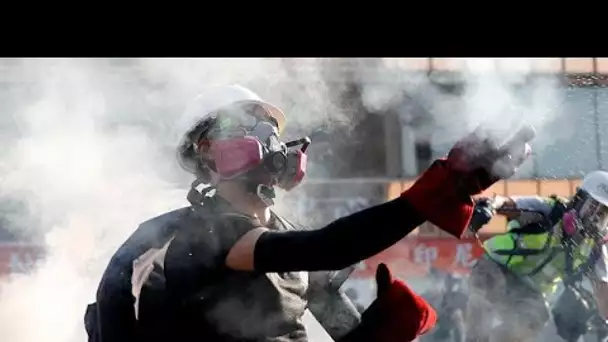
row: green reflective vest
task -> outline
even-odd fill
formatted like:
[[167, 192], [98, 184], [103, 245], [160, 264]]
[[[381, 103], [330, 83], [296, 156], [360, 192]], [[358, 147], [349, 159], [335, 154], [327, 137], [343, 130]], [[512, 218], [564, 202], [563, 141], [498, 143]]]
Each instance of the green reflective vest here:
[[[497, 235], [484, 242], [487, 257], [504, 267], [526, 282], [546, 295], [550, 295], [554, 292], [567, 273], [567, 268], [565, 248], [562, 244], [562, 218], [564, 210], [560, 211], [555, 207], [559, 205], [564, 206], [563, 202], [554, 197], [546, 198], [546, 200], [553, 210], [556, 218], [541, 222], [533, 229], [528, 229], [530, 221], [523, 228], [518, 220], [509, 220], [506, 233]], [[581, 267], [589, 258], [594, 243], [592, 239], [587, 239], [571, 249], [573, 269]]]

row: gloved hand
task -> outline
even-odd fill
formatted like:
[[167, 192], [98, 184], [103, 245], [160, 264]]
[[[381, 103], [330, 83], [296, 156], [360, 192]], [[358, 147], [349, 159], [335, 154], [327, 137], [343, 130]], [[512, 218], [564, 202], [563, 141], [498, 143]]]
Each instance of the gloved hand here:
[[407, 191], [401, 195], [429, 221], [445, 231], [457, 237], [461, 237], [469, 224], [474, 206], [471, 196], [479, 194], [501, 179], [505, 179], [513, 175], [532, 151], [528, 143], [534, 138], [535, 134], [533, 127], [526, 125], [521, 128], [505, 143], [497, 143], [495, 134], [491, 133], [489, 129], [481, 127], [456, 143], [449, 152], [447, 157], [436, 160]]
[[476, 200], [471, 220], [469, 225], [469, 229], [474, 233], [476, 233], [486, 224], [491, 220], [495, 212], [493, 204], [491, 199], [487, 198], [481, 198]]
[[471, 195], [479, 194], [500, 179], [506, 179], [512, 176], [531, 153], [531, 148], [528, 143], [536, 136], [533, 126], [525, 125], [504, 143], [497, 142], [497, 133], [481, 127], [456, 143], [449, 152], [446, 160], [449, 167], [463, 177], [461, 184], [465, 192]]
[[401, 280], [393, 277], [386, 264], [380, 264], [376, 270], [377, 298], [362, 315], [361, 323], [338, 342], [410, 342], [428, 331], [435, 326], [437, 319], [436, 312], [424, 299], [416, 294]]

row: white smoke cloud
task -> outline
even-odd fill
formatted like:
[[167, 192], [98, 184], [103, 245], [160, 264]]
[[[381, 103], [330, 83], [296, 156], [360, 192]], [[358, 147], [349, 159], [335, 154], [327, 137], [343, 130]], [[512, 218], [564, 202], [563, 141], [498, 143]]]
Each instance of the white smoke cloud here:
[[81, 62], [66, 60], [54, 61], [25, 61], [24, 69], [34, 81], [31, 90], [38, 94], [15, 114], [21, 136], [6, 147], [8, 152], [2, 163], [6, 166], [2, 188], [4, 193], [23, 193], [28, 203], [32, 203], [32, 214], [40, 217], [40, 227], [33, 227], [43, 232], [46, 255], [32, 274], [16, 276], [0, 288], [0, 334], [5, 340], [20, 342], [45, 340], [52, 341], [75, 341], [84, 339], [82, 326], [84, 305], [93, 299], [96, 283], [111, 254], [140, 221], [184, 203], [183, 196], [173, 185], [162, 180], [157, 174], [155, 164], [166, 162], [160, 156], [159, 145], [140, 128], [124, 125], [110, 126], [114, 118], [108, 114], [108, 101], [112, 101], [104, 92], [104, 82], [95, 76], [95, 69]]
[[20, 228], [42, 239], [46, 254], [31, 273], [12, 276], [0, 286], [0, 335], [5, 341], [21, 342], [40, 341], [67, 342], [84, 340], [83, 314], [87, 303], [93, 301], [97, 284], [109, 258], [140, 222], [169, 210], [186, 205], [185, 196], [190, 177], [178, 169], [174, 159], [175, 133], [186, 128], [175, 126], [184, 107], [204, 86], [237, 83], [249, 86], [271, 101], [285, 107], [296, 124], [313, 126], [322, 123], [330, 114], [337, 115], [328, 96], [328, 91], [313, 60], [304, 80], [301, 74], [292, 75], [280, 59], [178, 59], [110, 60], [37, 59], [20, 61], [12, 66], [14, 110], [12, 114], [18, 133], [5, 138], [4, 153], [0, 161], [2, 166], [2, 192], [24, 199], [39, 225]]
[[[563, 105], [565, 101], [564, 90], [557, 76], [534, 77], [533, 59], [527, 58], [461, 58], [456, 61], [464, 64], [463, 72], [440, 76], [437, 72], [429, 76], [425, 73], [413, 72], [402, 59], [385, 58], [381, 60], [384, 68], [369, 69], [359, 74], [359, 81], [362, 87], [362, 98], [364, 106], [372, 112], [382, 113], [390, 110], [399, 114], [403, 122], [411, 122], [412, 117], [423, 116], [425, 120], [417, 120], [413, 134], [417, 140], [430, 141], [436, 156], [444, 155], [455, 141], [483, 123], [494, 131], [497, 137], [509, 135], [518, 124], [529, 123], [537, 129], [538, 135], [533, 144], [535, 153], [540, 153], [547, 147], [560, 140], [565, 140], [572, 136], [575, 125], [569, 125], [556, 130], [554, 124], [559, 121], [562, 125], [565, 119]], [[442, 89], [442, 84], [449, 85], [443, 88], [453, 88], [452, 92]], [[460, 84], [456, 87], [451, 85]]]

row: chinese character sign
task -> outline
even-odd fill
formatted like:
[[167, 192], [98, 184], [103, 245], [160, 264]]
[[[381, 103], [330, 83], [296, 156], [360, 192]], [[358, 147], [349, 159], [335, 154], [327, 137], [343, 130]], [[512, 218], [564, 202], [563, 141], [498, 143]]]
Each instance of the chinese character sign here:
[[468, 273], [475, 262], [482, 254], [483, 250], [476, 240], [472, 239], [459, 240], [451, 238], [422, 238], [406, 238], [387, 250], [367, 260], [358, 266], [352, 277], [357, 278], [366, 278], [373, 277], [378, 264], [382, 262], [387, 263], [396, 275], [403, 278], [421, 276], [426, 275], [431, 267], [437, 269], [451, 272]]
[[473, 243], [468, 242], [466, 243], [457, 243], [456, 248], [455, 257], [453, 265], [456, 268], [469, 268], [473, 266], [475, 262], [476, 258], [474, 256]]
[[426, 267], [432, 267], [435, 262], [438, 258], [438, 251], [437, 246], [429, 245], [422, 243], [414, 247], [413, 260], [415, 264], [419, 265], [423, 265]]

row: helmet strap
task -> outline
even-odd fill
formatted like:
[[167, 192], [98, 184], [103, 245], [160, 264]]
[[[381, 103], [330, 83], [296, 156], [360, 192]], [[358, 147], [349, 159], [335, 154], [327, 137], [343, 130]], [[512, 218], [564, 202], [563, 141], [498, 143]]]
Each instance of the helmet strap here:
[[258, 184], [256, 188], [256, 194], [260, 200], [266, 204], [267, 206], [271, 206], [274, 205], [275, 192], [274, 188], [266, 185], [260, 184]]
[[198, 187], [205, 184], [203, 180], [199, 178], [194, 181], [191, 185], [191, 187], [187, 195], [187, 199], [191, 205], [200, 205], [209, 192], [215, 189], [215, 186], [207, 186], [200, 189], [202, 190], [198, 190]]
[[272, 206], [275, 204], [274, 199], [276, 196], [274, 188], [270, 186], [263, 184], [251, 179], [243, 179], [245, 189], [248, 193], [255, 194], [262, 202], [268, 206]]

